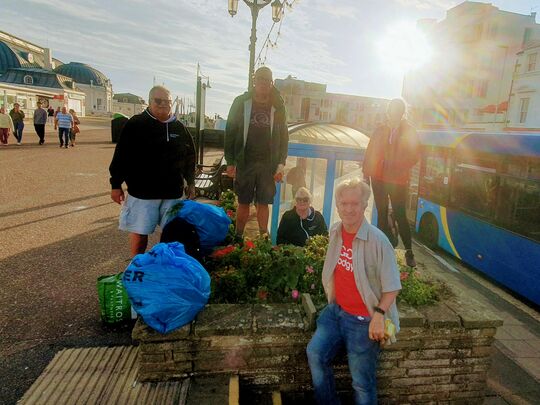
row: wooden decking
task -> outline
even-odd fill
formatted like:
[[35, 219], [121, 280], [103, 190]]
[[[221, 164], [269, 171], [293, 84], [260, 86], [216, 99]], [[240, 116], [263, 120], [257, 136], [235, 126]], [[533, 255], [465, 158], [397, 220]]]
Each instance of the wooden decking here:
[[[194, 378], [186, 378], [180, 381], [152, 383], [140, 383], [136, 381], [138, 348], [134, 346], [121, 346], [119, 347], [107, 347], [64, 349], [57, 354], [30, 388], [18, 402], [19, 405], [70, 405], [74, 404], [103, 405], [240, 405], [240, 387], [238, 375], [222, 375]], [[271, 398], [256, 399], [256, 403], [263, 404], [282, 405], [280, 392], [273, 392]]]
[[138, 348], [133, 346], [110, 347], [66, 349], [59, 352], [18, 403], [22, 405], [95, 404], [119, 405], [132, 404], [186, 404], [186, 402], [190, 382], [188, 378], [181, 381], [140, 384], [136, 381]]

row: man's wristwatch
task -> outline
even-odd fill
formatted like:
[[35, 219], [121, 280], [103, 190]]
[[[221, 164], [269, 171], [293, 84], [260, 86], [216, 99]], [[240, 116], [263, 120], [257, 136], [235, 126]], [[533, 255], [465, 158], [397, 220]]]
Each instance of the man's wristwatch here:
[[374, 309], [374, 311], [379, 313], [383, 315], [385, 315], [385, 311], [379, 307], [377, 306], [375, 306]]

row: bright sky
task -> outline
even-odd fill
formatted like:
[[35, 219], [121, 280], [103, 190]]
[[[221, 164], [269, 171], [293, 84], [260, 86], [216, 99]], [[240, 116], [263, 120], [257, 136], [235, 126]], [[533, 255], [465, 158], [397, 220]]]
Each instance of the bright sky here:
[[[250, 9], [240, 0], [237, 14], [233, 19], [228, 15], [227, 0], [1, 0], [0, 29], [40, 45], [51, 47], [53, 56], [65, 62], [76, 61], [90, 64], [110, 78], [116, 93], [131, 92], [146, 98], [154, 78], [171, 89], [173, 94], [194, 99], [197, 61], [201, 64], [202, 72], [210, 77], [211, 88], [207, 92], [207, 115], [218, 113], [226, 117], [232, 98], [246, 90], [249, 58], [248, 47], [251, 23]], [[400, 95], [403, 73], [407, 63], [397, 66], [388, 58], [412, 41], [416, 43], [412, 29], [407, 32], [410, 41], [395, 34], [397, 27], [412, 27], [419, 18], [444, 19], [446, 9], [462, 2], [451, 0], [297, 0], [292, 10], [286, 10], [277, 47], [268, 51], [266, 65], [273, 69], [275, 78], [284, 78], [290, 74], [302, 80], [326, 83], [330, 92], [390, 98]], [[503, 10], [526, 14], [540, 10], [540, 0], [492, 0], [492, 4]], [[271, 7], [267, 6], [259, 15], [257, 54], [272, 24]], [[421, 56], [422, 50], [412, 49]]]

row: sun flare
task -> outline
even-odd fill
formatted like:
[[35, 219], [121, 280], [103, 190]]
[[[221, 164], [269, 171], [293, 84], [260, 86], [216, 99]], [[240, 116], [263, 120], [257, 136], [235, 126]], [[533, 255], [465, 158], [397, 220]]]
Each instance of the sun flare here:
[[427, 63], [430, 59], [432, 54], [432, 50], [424, 33], [417, 28], [415, 24], [407, 23], [400, 23], [392, 26], [387, 29], [382, 38], [377, 44], [377, 50], [384, 68], [397, 74], [402, 75], [409, 71], [420, 67]]

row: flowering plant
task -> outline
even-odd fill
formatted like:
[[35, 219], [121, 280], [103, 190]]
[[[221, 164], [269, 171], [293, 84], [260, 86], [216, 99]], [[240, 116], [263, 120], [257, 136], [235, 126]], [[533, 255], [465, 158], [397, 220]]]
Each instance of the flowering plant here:
[[235, 192], [229, 189], [222, 192], [219, 199], [219, 204], [225, 211], [227, 215], [231, 220], [232, 222], [229, 227], [229, 231], [224, 243], [233, 243], [237, 242], [236, 229], [235, 225], [236, 219], [237, 204]]
[[236, 197], [234, 191], [230, 190], [226, 190], [221, 193], [219, 200], [219, 204], [227, 213], [230, 217], [236, 215], [237, 204], [236, 203]]
[[[317, 236], [310, 238], [304, 248], [291, 245], [272, 246], [271, 241], [267, 236], [230, 244], [215, 250], [206, 264], [212, 279], [212, 293], [210, 299], [213, 303], [291, 302], [297, 301], [303, 293], [309, 293], [317, 307], [323, 306], [326, 302], [322, 281], [322, 272], [329, 238], [325, 236]], [[397, 256], [402, 288], [397, 299], [415, 307], [435, 303], [445, 292], [445, 287], [442, 283], [434, 281], [418, 270], [405, 266], [403, 252], [398, 250]]]
[[403, 255], [403, 251], [398, 251], [397, 257], [402, 287], [397, 299], [414, 307], [432, 304], [440, 300], [441, 296], [445, 295], [449, 293], [445, 285], [428, 277], [428, 276], [414, 268], [409, 267], [404, 264], [405, 260]]
[[[306, 248], [289, 245], [272, 246], [271, 241], [266, 237], [260, 237], [253, 240], [246, 240], [242, 243], [232, 244], [215, 250], [207, 264], [207, 268], [211, 274], [213, 292], [211, 296], [211, 302], [255, 302], [259, 301], [280, 302], [287, 302], [299, 300], [301, 293], [308, 292], [314, 297], [322, 294], [321, 275], [324, 253], [320, 255], [319, 247], [310, 246], [313, 242], [309, 242]], [[239, 288], [235, 287], [234, 282], [238, 282]], [[318, 239], [319, 245], [322, 240]]]

